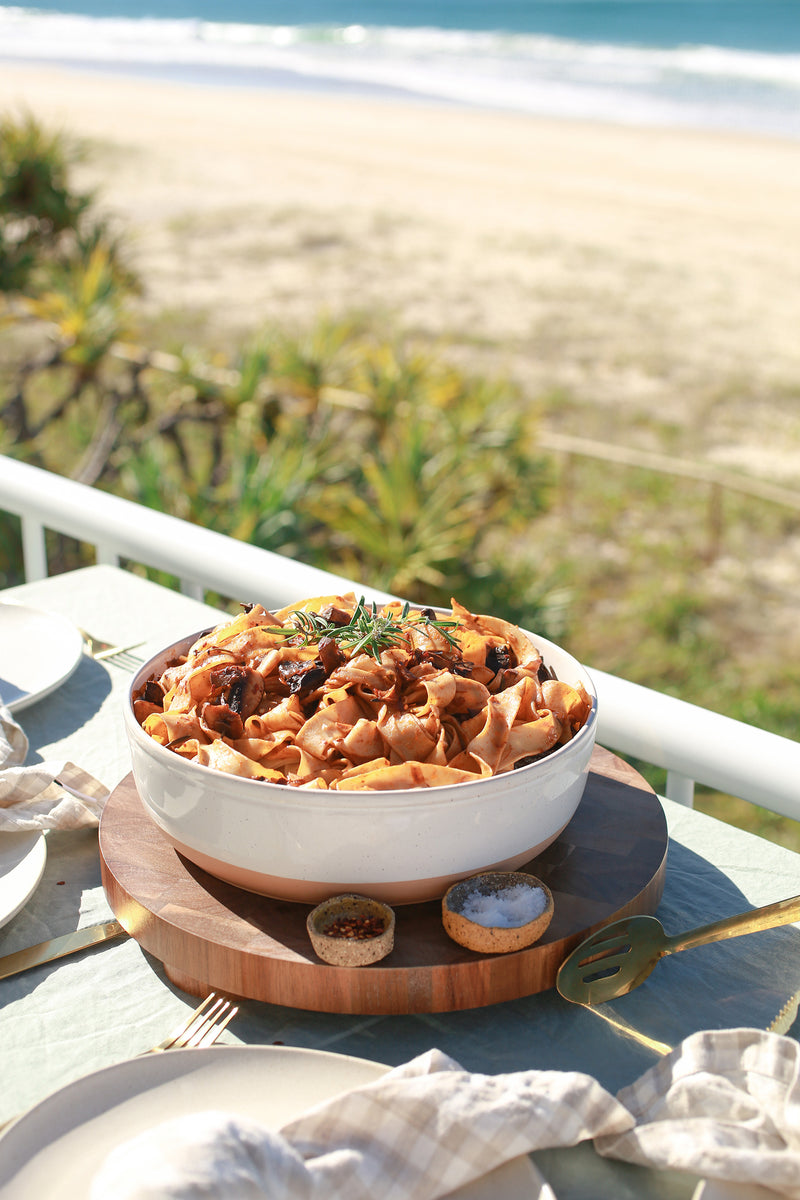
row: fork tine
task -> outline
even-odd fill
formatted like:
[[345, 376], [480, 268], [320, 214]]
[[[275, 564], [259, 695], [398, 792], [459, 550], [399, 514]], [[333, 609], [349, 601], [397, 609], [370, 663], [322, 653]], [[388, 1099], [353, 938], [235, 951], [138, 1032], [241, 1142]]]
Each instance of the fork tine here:
[[184, 1031], [179, 1035], [168, 1049], [190, 1047], [194, 1048], [212, 1045], [219, 1037], [233, 1017], [238, 1012], [238, 1008], [232, 1006], [227, 999], [219, 998], [207, 1011], [192, 1021]]
[[121, 651], [115, 654], [107, 656], [105, 659], [106, 663], [122, 668], [132, 670], [142, 665], [144, 659], [125, 651]]
[[185, 1027], [174, 1041], [172, 1046], [179, 1047], [194, 1044], [195, 1040], [203, 1037], [205, 1033], [213, 1027], [218, 1017], [224, 1013], [229, 1005], [229, 1001], [218, 997], [207, 1011], [197, 1016]]
[[159, 1043], [151, 1049], [150, 1053], [165, 1050], [174, 1044], [177, 1038], [181, 1036], [204, 1011], [207, 1007], [215, 998], [215, 993], [211, 992], [208, 997], [189, 1014], [183, 1018], [167, 1036]]
[[113, 657], [121, 652], [135, 649], [145, 643], [141, 637], [136, 643], [127, 643], [111, 642], [100, 639], [79, 627], [79, 632], [90, 656], [99, 661]]
[[103, 649], [98, 652], [93, 652], [92, 655], [97, 661], [116, 661], [120, 659], [127, 658], [136, 659], [136, 656], [129, 653], [143, 644], [142, 640], [138, 641], [140, 642], [122, 645], [105, 645]]
[[188, 1044], [196, 1048], [210, 1046], [216, 1041], [232, 1019], [238, 1012], [238, 1006], [230, 1006], [226, 1014], [208, 1029], [199, 1040], [193, 1040]]

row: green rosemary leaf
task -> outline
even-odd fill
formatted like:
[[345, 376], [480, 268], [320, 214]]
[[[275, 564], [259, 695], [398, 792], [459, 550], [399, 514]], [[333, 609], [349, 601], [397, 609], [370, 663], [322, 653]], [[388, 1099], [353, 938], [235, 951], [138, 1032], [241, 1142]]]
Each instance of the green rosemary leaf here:
[[318, 614], [298, 609], [289, 614], [289, 624], [281, 627], [268, 627], [267, 631], [299, 646], [306, 646], [319, 641], [324, 637], [334, 640], [353, 657], [365, 650], [378, 660], [383, 649], [410, 644], [410, 638], [404, 626], [422, 626], [440, 633], [451, 647], [458, 648], [458, 641], [450, 631], [458, 628], [458, 621], [454, 619], [429, 617], [424, 611], [412, 613], [410, 603], [405, 602], [397, 620], [388, 615], [379, 615], [375, 601], [368, 608], [362, 596], [352, 613], [349, 623], [337, 625]]

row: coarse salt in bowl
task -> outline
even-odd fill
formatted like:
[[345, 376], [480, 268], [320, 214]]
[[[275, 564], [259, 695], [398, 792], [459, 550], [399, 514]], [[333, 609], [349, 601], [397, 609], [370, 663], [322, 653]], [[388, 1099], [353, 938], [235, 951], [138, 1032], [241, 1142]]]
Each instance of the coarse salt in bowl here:
[[487, 872], [463, 880], [449, 888], [442, 900], [442, 920], [447, 935], [464, 947], [480, 953], [492, 954], [512, 952], [533, 944], [541, 938], [549, 925], [554, 911], [553, 897], [548, 887], [539, 879], [525, 872]]
[[563, 649], [541, 636], [530, 634], [547, 668], [559, 681], [583, 688], [591, 703], [588, 717], [573, 738], [533, 762], [502, 774], [448, 785], [376, 791], [356, 791], [303, 789], [225, 773], [179, 756], [146, 734], [134, 715], [133, 702], [149, 679], [157, 678], [207, 631], [200, 631], [164, 648], [136, 673], [123, 711], [135, 783], [147, 813], [180, 854], [212, 875], [247, 890], [280, 899], [315, 904], [339, 893], [358, 892], [395, 905], [440, 899], [451, 884], [480, 871], [514, 871], [540, 854], [569, 823], [583, 795], [595, 742], [597, 718], [596, 690], [586, 669]]

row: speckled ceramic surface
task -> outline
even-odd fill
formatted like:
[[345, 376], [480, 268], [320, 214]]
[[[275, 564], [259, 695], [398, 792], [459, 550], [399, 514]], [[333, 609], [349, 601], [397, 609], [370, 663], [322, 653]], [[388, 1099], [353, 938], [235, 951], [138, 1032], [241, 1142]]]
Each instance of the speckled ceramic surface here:
[[[508, 953], [530, 946], [541, 938], [550, 924], [554, 911], [553, 896], [545, 884], [534, 876], [520, 872], [493, 872], [482, 873], [462, 881], [448, 889], [442, 901], [442, 916], [445, 932], [457, 943], [476, 952], [489, 954]], [[514, 925], [485, 924], [464, 915], [465, 901], [475, 892], [488, 896], [502, 897], [502, 893], [519, 887], [524, 887], [543, 897], [544, 909], [530, 920]]]

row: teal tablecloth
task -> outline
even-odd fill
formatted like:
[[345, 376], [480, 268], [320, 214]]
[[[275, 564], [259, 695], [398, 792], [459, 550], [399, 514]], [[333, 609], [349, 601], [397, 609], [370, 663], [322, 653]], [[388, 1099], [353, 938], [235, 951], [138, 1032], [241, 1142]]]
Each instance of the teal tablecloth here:
[[[281, 1044], [334, 1051], [394, 1065], [434, 1046], [472, 1070], [493, 1073], [530, 1068], [587, 1071], [613, 1092], [634, 1080], [656, 1060], [658, 1053], [610, 1022], [616, 1021], [671, 1047], [696, 1029], [736, 1026], [768, 1027], [800, 987], [800, 932], [793, 926], [690, 951], [663, 961], [642, 987], [596, 1014], [569, 1004], [554, 991], [489, 1007], [447, 1014], [358, 1017], [307, 1012], [247, 1001], [224, 1036], [226, 1043]], [[155, 1043], [196, 1001], [169, 984], [159, 963], [128, 938], [0, 982], [0, 1045], [2, 1049], [1, 1123], [76, 1077], [134, 1055]], [[677, 932], [800, 892], [800, 856], [663, 799], [670, 835], [665, 891], [658, 914], [668, 932]], [[175, 638], [207, 627], [220, 617], [216, 610], [112, 567], [94, 567], [6, 591], [1, 597], [60, 612], [104, 639], [121, 642], [147, 641], [138, 652], [145, 657]], [[128, 673], [86, 657], [60, 691], [18, 714], [30, 741], [30, 760], [68, 756], [112, 789], [131, 769], [120, 715]], [[0, 955], [111, 916], [100, 882], [96, 832], [48, 834], [48, 864], [40, 886], [25, 908], [0, 931]], [[690, 1197], [696, 1181], [683, 1175], [655, 1174], [597, 1158], [587, 1146], [535, 1155], [560, 1200], [609, 1197]]]

